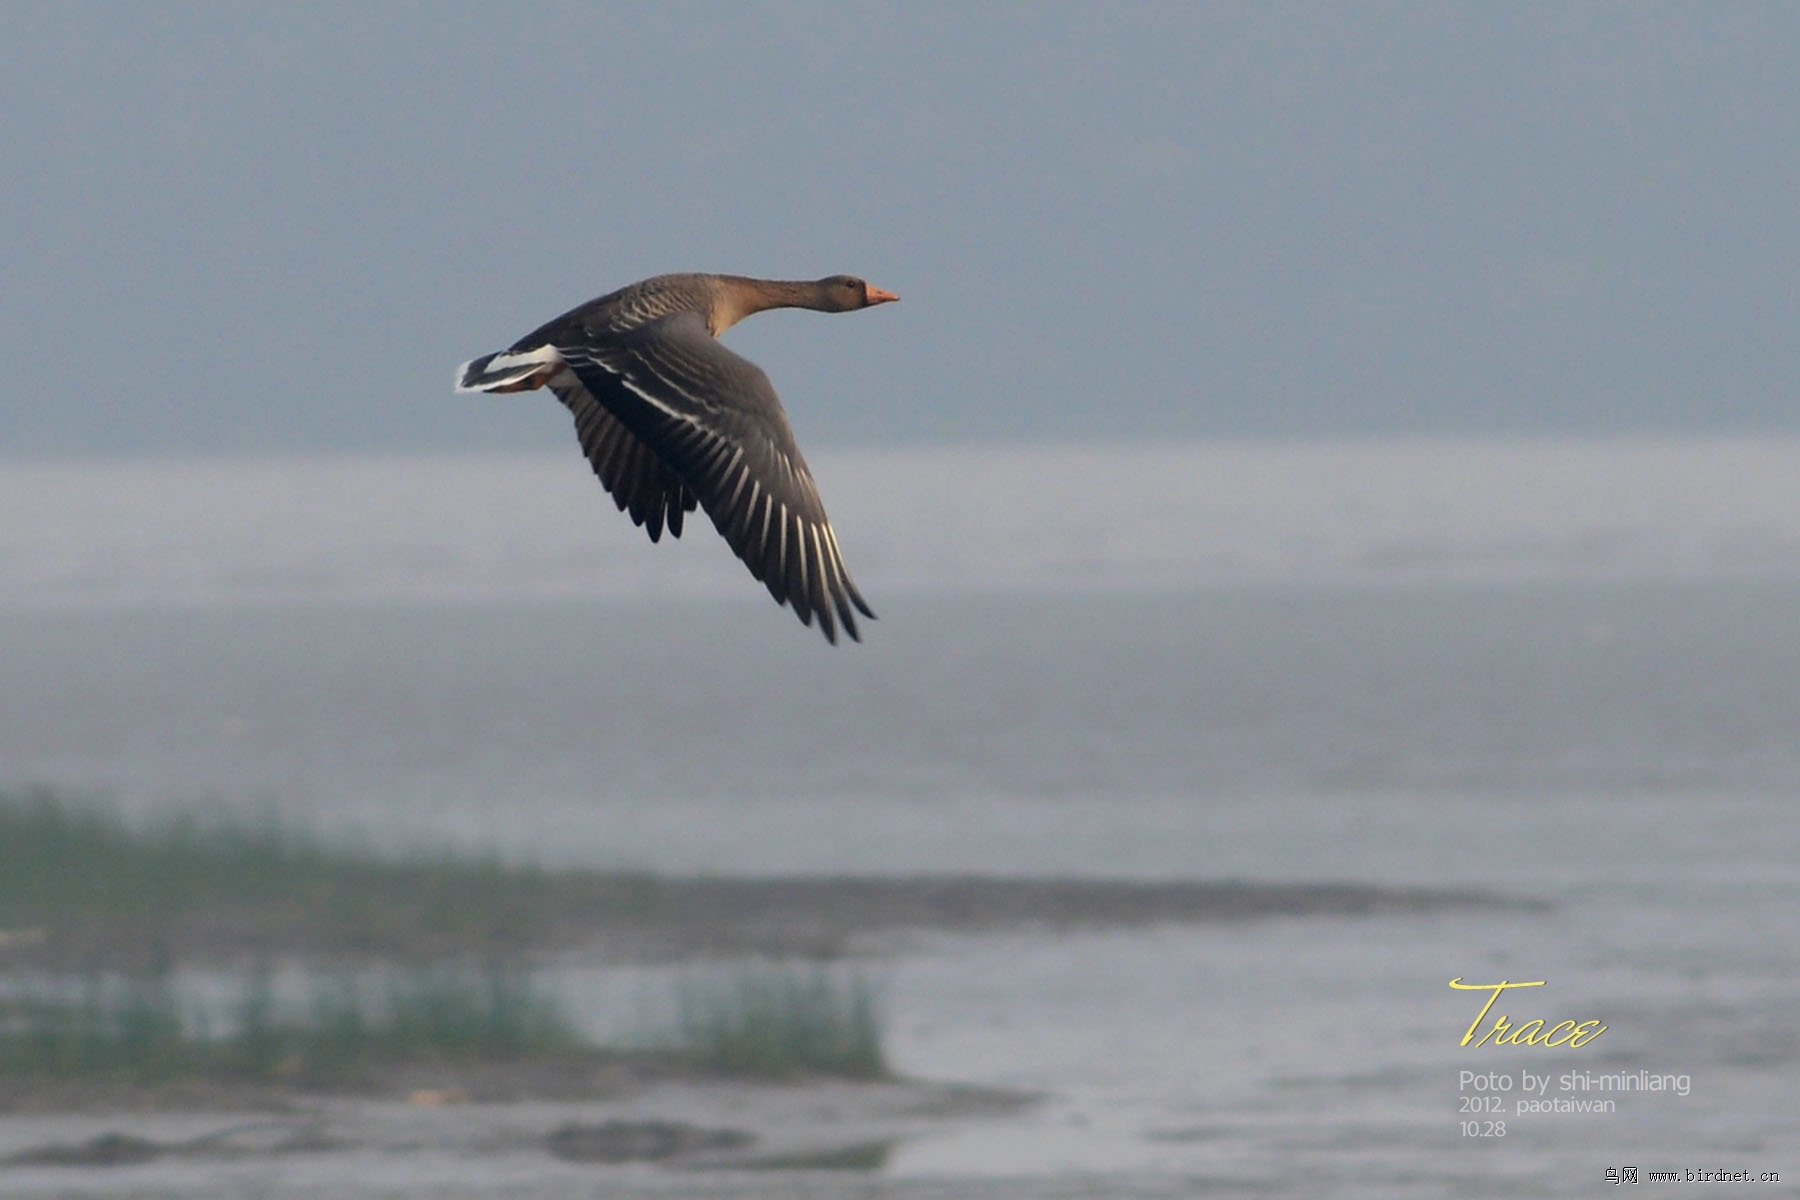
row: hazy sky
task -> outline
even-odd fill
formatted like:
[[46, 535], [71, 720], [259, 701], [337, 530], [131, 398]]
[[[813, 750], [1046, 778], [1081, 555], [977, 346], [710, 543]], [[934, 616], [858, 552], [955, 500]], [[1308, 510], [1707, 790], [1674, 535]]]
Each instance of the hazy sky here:
[[953, 441], [1387, 432], [1799, 431], [1800, 5], [1141, 5], [27, 4], [9, 0], [0, 18], [0, 454], [572, 447], [567, 417], [550, 396], [453, 396], [452, 369], [589, 297], [644, 275], [688, 268], [793, 277], [852, 270], [902, 294], [902, 304], [843, 317], [774, 313], [738, 327], [727, 340], [770, 370], [807, 447]]

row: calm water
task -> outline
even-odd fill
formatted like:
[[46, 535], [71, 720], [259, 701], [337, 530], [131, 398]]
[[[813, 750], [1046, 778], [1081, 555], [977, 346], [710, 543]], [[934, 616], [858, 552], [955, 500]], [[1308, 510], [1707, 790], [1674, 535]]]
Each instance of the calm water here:
[[[894, 1060], [907, 1073], [1039, 1089], [1049, 1098], [1031, 1113], [903, 1147], [877, 1181], [817, 1184], [819, 1195], [1307, 1195], [1590, 1194], [1608, 1166], [1774, 1170], [1800, 1181], [1795, 983], [1800, 955], [1800, 586], [1768, 581], [1710, 585], [1653, 583], [1214, 588], [1167, 595], [900, 595], [883, 603], [868, 645], [833, 651], [755, 594], [713, 601], [434, 605], [388, 604], [0, 612], [0, 779], [104, 791], [139, 813], [196, 801], [265, 809], [395, 846], [456, 843], [546, 862], [745, 872], [947, 871], [1470, 884], [1554, 900], [1553, 912], [1281, 921], [1118, 934], [919, 939], [883, 965]], [[1517, 1115], [1508, 1094], [1505, 1137], [1462, 1137], [1458, 1070], [1686, 1073], [1690, 1095], [1623, 1094], [1610, 1115]], [[373, 1178], [353, 1163], [269, 1167], [255, 1185], [273, 1195], [565, 1195], [569, 1177], [423, 1156]], [[1523, 1017], [1604, 1019], [1609, 1032], [1582, 1050], [1459, 1049], [1481, 999], [1446, 988], [1451, 977], [1550, 981], [1495, 1009]], [[165, 1166], [81, 1181], [92, 1194], [240, 1194], [249, 1177]], [[643, 975], [576, 961], [563, 980], [601, 1031]], [[621, 1194], [726, 1186], [635, 1177], [607, 1182]]]

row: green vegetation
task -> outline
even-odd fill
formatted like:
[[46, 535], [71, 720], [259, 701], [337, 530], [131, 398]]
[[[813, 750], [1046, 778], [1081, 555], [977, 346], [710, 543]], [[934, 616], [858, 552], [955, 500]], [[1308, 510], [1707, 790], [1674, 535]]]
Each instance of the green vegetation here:
[[383, 1068], [407, 1064], [636, 1058], [685, 1063], [702, 1072], [771, 1078], [821, 1075], [862, 1079], [888, 1078], [872, 992], [860, 976], [840, 977], [822, 966], [759, 966], [680, 977], [675, 987], [675, 1031], [650, 1039], [650, 1054], [601, 1049], [584, 1041], [554, 1003], [517, 966], [490, 964], [480, 969], [442, 965], [414, 968], [374, 980], [371, 973], [313, 976], [306, 1002], [278, 995], [272, 971], [260, 964], [235, 982], [236, 1002], [222, 1012], [182, 998], [168, 968], [132, 975], [0, 979], [0, 1081], [51, 1080], [150, 1085], [197, 1078], [350, 1087], [378, 1079]]
[[677, 985], [678, 1023], [673, 1047], [693, 1064], [712, 1072], [779, 1078], [811, 1073], [865, 1079], [890, 1077], [880, 1043], [880, 1025], [870, 987], [858, 973], [843, 980], [824, 967], [760, 965], [684, 977]]
[[[49, 792], [0, 793], [0, 1078], [149, 1081], [202, 1077], [304, 1082], [378, 1073], [382, 1065], [503, 1059], [520, 1063], [616, 1054], [581, 1044], [517, 964], [565, 947], [621, 963], [745, 960], [818, 962], [847, 956], [861, 935], [900, 927], [970, 932], [1003, 928], [1114, 928], [1153, 923], [1434, 911], [1469, 907], [1540, 911], [1546, 904], [1482, 893], [1343, 884], [1270, 884], [927, 876], [884, 878], [671, 878], [631, 872], [557, 871], [440, 853], [401, 858], [296, 832], [271, 821], [180, 816], [136, 824], [101, 806], [66, 803]], [[684, 976], [656, 1038], [658, 1071], [677, 1061], [701, 1070], [770, 1077], [821, 1074], [877, 1079], [886, 1075], [875, 1003], [863, 979], [824, 967], [786, 965]], [[239, 972], [238, 1004], [208, 1011], [177, 994], [172, 966]], [[278, 995], [267, 970], [244, 965], [278, 960], [314, 970], [310, 1004]], [[442, 964], [508, 964], [476, 970]]]
[[[393, 1065], [620, 1057], [584, 1042], [520, 963], [532, 949], [612, 932], [631, 942], [657, 932], [676, 951], [730, 950], [714, 941], [714, 917], [746, 908], [727, 884], [689, 883], [685, 902], [672, 905], [666, 882], [638, 873], [560, 872], [440, 855], [402, 860], [330, 845], [268, 822], [180, 817], [138, 826], [101, 807], [70, 804], [43, 792], [0, 796], [0, 1080], [57, 1080], [149, 1085], [191, 1079], [266, 1081], [308, 1086], [357, 1084]], [[873, 1005], [860, 980], [842, 986], [825, 970], [763, 968], [677, 988], [677, 1033], [656, 1056], [705, 1070], [779, 1077], [810, 1073], [873, 1077], [885, 1075]], [[207, 1006], [176, 987], [175, 962], [223, 967], [234, 1002]], [[274, 955], [315, 966], [299, 988], [280, 989], [268, 963]]]
[[147, 970], [158, 945], [188, 962], [200, 957], [234, 958], [273, 952], [429, 961], [536, 945], [600, 915], [628, 919], [656, 908], [658, 880], [642, 873], [569, 873], [558, 877], [532, 867], [439, 854], [399, 860], [324, 842], [268, 821], [202, 820], [188, 814], [137, 827], [102, 806], [72, 805], [45, 791], [20, 795], [0, 794], [0, 948], [31, 951], [37, 961], [104, 963], [119, 969]]
[[241, 980], [224, 1036], [208, 1036], [221, 1014], [181, 1001], [167, 968], [139, 975], [0, 983], [0, 1079], [56, 1079], [152, 1084], [195, 1078], [273, 1081], [314, 1085], [355, 1083], [371, 1078], [383, 1066], [404, 1063], [599, 1056], [600, 1052], [582, 1042], [554, 1005], [516, 967], [493, 965], [481, 970], [440, 967], [414, 969], [374, 987], [349, 975], [314, 980], [310, 1003], [296, 1008], [277, 997], [271, 972], [261, 965]]
[[[665, 956], [732, 952], [731, 922], [756, 906], [731, 880], [671, 883], [641, 874], [543, 870], [441, 855], [401, 860], [323, 843], [270, 822], [179, 817], [138, 826], [101, 807], [70, 804], [43, 792], [0, 796], [0, 1080], [81, 1081], [144, 1085], [196, 1079], [270, 1081], [307, 1086], [356, 1084], [398, 1064], [620, 1058], [581, 1039], [520, 964], [533, 949], [613, 934], [627, 944], [661, 943]], [[708, 1071], [776, 1077], [817, 1074], [870, 1078], [886, 1076], [873, 1001], [860, 979], [841, 982], [825, 968], [761, 967], [726, 976], [684, 977], [672, 1001], [679, 1016], [651, 1058]], [[174, 963], [224, 968], [235, 1003], [204, 1005], [177, 987]], [[279, 989], [268, 962], [274, 957], [314, 966], [300, 992]]]
[[67, 804], [50, 793], [0, 794], [0, 969], [146, 971], [159, 950], [184, 964], [239, 964], [262, 956], [334, 963], [477, 961], [568, 948], [639, 962], [738, 957], [815, 960], [845, 957], [862, 934], [899, 927], [972, 932], [1002, 928], [1114, 928], [1165, 922], [1240, 920], [1271, 916], [1387, 914], [1465, 908], [1543, 909], [1543, 904], [1480, 893], [1346, 884], [1275, 884], [943, 877], [668, 878], [643, 873], [545, 869], [441, 853], [398, 858], [242, 817], [201, 820], [185, 815], [132, 824], [100, 806]]

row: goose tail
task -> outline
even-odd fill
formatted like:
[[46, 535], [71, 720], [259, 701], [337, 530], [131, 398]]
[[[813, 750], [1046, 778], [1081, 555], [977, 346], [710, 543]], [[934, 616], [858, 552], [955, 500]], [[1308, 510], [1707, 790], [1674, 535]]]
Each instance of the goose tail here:
[[455, 384], [456, 392], [476, 392], [501, 393], [531, 390], [540, 387], [561, 364], [561, 357], [553, 346], [544, 346], [529, 350], [511, 350], [495, 352], [466, 362], [458, 368]]

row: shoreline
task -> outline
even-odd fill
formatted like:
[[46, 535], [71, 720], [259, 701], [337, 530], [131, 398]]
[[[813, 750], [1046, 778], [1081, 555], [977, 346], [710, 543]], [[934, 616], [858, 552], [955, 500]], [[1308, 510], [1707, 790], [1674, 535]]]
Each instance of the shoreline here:
[[130, 970], [153, 950], [189, 967], [276, 957], [344, 964], [586, 952], [623, 964], [657, 964], [718, 957], [837, 959], [878, 952], [884, 939], [898, 934], [1097, 930], [1294, 917], [1358, 917], [1468, 910], [1543, 912], [1553, 907], [1547, 900], [1477, 889], [1449, 889], [1332, 882], [1159, 881], [970, 875], [730, 877], [513, 869], [468, 863], [364, 863], [354, 888], [309, 880], [290, 889], [239, 900], [224, 896], [163, 911], [114, 911], [33, 922], [0, 932], [0, 969], [48, 969], [95, 961]]

